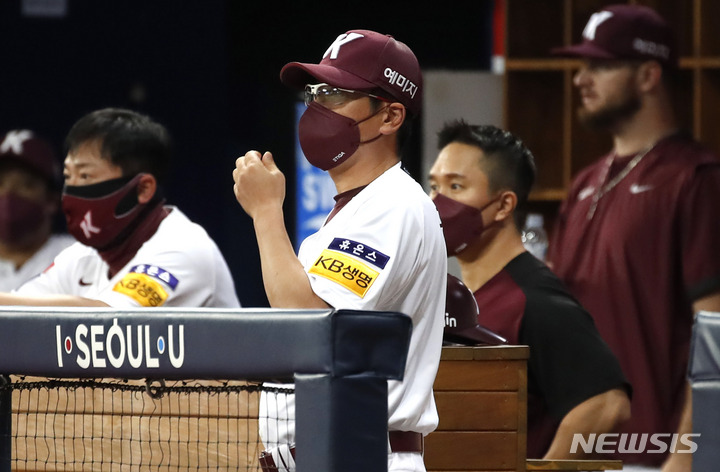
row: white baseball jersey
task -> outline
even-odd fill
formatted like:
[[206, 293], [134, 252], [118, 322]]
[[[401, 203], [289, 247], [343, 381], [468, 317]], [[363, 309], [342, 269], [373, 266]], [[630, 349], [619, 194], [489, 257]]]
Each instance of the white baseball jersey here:
[[[302, 243], [298, 256], [308, 275], [313, 291], [327, 303], [337, 309], [375, 310], [401, 312], [412, 317], [413, 329], [403, 381], [388, 381], [389, 430], [412, 431], [427, 434], [436, 428], [438, 420], [432, 389], [440, 359], [444, 321], [447, 268], [446, 250], [440, 220], [435, 206], [419, 185], [396, 164], [355, 196], [326, 224]], [[266, 395], [267, 404], [262, 412], [280, 416], [280, 424], [271, 416], [267, 430], [260, 429], [266, 447], [294, 441], [294, 433], [282, 420], [284, 413], [282, 399], [277, 412], [273, 400]], [[294, 403], [290, 398], [287, 406], [292, 410]]]
[[63, 250], [75, 242], [74, 238], [67, 234], [52, 234], [43, 246], [37, 251], [18, 269], [12, 261], [0, 258], [0, 292], [8, 292], [19, 287], [24, 283], [43, 271], [51, 264], [56, 256]]
[[59, 254], [51, 267], [19, 288], [16, 293], [32, 296], [37, 295], [67, 294], [100, 300], [113, 307], [125, 308], [165, 306], [174, 307], [240, 307], [230, 270], [216, 245], [202, 227], [192, 222], [177, 208], [169, 206], [170, 213], [163, 219], [154, 235], [142, 245], [133, 258], [112, 278], [108, 277], [108, 266], [95, 249], [77, 242]]

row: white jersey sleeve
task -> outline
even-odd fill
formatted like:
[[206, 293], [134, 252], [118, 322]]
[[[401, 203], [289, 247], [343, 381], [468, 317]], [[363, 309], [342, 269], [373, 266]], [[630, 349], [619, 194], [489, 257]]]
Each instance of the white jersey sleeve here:
[[16, 289], [12, 293], [31, 296], [53, 295], [57, 294], [82, 296], [82, 287], [91, 285], [88, 281], [82, 278], [83, 268], [98, 259], [97, 253], [91, 248], [76, 242], [59, 253], [45, 270]]
[[219, 250], [203, 228], [188, 219], [175, 207], [172, 212], [165, 218], [156, 232], [138, 251], [132, 259], [117, 273], [109, 277], [108, 266], [94, 249], [77, 243], [58, 255], [53, 265], [39, 276], [22, 286], [16, 293], [30, 295], [69, 294], [100, 300], [113, 307], [124, 308], [170, 306], [195, 307], [225, 307], [232, 308], [240, 306], [229, 269]]
[[384, 212], [385, 223], [378, 227], [377, 215], [366, 212], [358, 212], [353, 215], [352, 225], [345, 225], [339, 220], [332, 220], [325, 229], [312, 236], [312, 243], [306, 240], [300, 253], [314, 292], [334, 308], [364, 309], [368, 310], [381, 309], [393, 305], [392, 300], [400, 296], [404, 288], [413, 278], [407, 255], [418, 253], [420, 238], [412, 237], [422, 230], [420, 221], [400, 208], [393, 208]]
[[0, 291], [7, 292], [17, 288], [43, 271], [51, 264], [56, 256], [63, 250], [75, 242], [75, 240], [72, 236], [65, 234], [52, 234], [41, 248], [36, 251], [20, 268], [16, 267], [14, 262], [0, 258]]
[[[406, 298], [416, 285], [426, 283], [426, 288], [435, 291], [439, 285], [434, 279], [443, 281], [446, 273], [446, 260], [439, 217], [433, 204], [414, 181], [410, 184], [405, 181], [409, 178], [399, 168], [370, 185], [356, 196], [322, 228], [303, 242], [299, 252], [299, 257], [308, 275], [313, 291], [333, 307], [370, 310], [397, 310], [408, 305]], [[444, 298], [444, 292], [431, 294], [437, 298]], [[413, 310], [412, 316], [425, 310]], [[445, 291], [444, 281], [439, 289]]]

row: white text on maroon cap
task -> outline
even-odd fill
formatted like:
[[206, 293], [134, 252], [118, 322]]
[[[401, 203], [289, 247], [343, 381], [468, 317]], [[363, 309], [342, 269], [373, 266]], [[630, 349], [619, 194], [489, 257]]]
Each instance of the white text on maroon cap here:
[[412, 99], [414, 97], [418, 88], [416, 84], [415, 84], [404, 76], [395, 71], [388, 67], [384, 71], [384, 75], [388, 80], [389, 83], [397, 87], [404, 93], [408, 93]]

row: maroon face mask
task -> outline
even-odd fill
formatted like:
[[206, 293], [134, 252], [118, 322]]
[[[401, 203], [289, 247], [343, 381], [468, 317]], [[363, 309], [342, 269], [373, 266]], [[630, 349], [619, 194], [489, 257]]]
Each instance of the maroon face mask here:
[[448, 256], [454, 256], [458, 254], [462, 251], [471, 243], [481, 236], [485, 229], [482, 217], [482, 211], [501, 197], [495, 198], [479, 209], [462, 203], [444, 196], [438, 193], [433, 200], [437, 208], [442, 223], [443, 231], [446, 243]]
[[381, 134], [369, 140], [361, 141], [360, 137], [359, 124], [370, 119], [385, 108], [381, 108], [363, 120], [357, 121], [334, 112], [315, 102], [311, 102], [300, 119], [298, 127], [299, 141], [306, 159], [314, 166], [326, 171], [335, 167], [353, 155], [360, 145], [374, 141], [382, 136]]
[[62, 200], [62, 207], [66, 217], [68, 231], [81, 243], [100, 250], [110, 247], [119, 242], [118, 237], [137, 217], [146, 205], [138, 203], [136, 190], [140, 179], [144, 174], [139, 174], [131, 179], [125, 177], [85, 186], [64, 186]]
[[13, 193], [8, 193], [0, 197], [0, 240], [12, 244], [20, 243], [28, 234], [32, 233], [40, 228], [44, 221], [46, 213], [45, 207], [40, 202], [17, 195]]

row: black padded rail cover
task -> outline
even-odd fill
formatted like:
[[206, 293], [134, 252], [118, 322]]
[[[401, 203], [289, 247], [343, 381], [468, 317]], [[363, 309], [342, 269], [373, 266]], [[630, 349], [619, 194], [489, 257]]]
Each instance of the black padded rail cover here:
[[400, 313], [343, 310], [201, 309], [158, 308], [133, 310], [69, 308], [3, 307], [0, 311], [0, 373], [72, 378], [118, 377], [123, 378], [183, 378], [252, 379], [291, 378], [298, 373], [327, 373], [332, 376], [365, 374], [388, 379], [402, 379], [412, 326], [410, 318]]
[[720, 313], [706, 312], [699, 312], [696, 317], [693, 332], [690, 356], [689, 377], [692, 390], [693, 408], [693, 433], [701, 435], [692, 439], [698, 444], [693, 456], [693, 472], [716, 472], [720, 463], [720, 399]]

